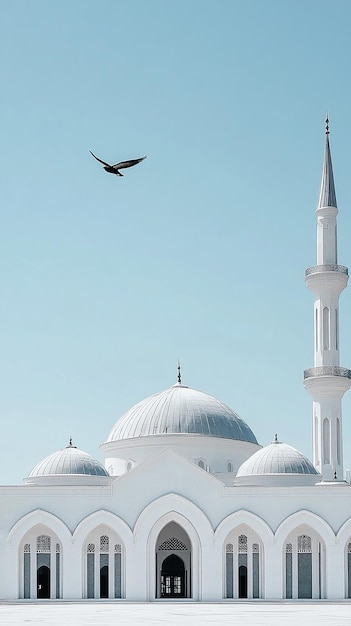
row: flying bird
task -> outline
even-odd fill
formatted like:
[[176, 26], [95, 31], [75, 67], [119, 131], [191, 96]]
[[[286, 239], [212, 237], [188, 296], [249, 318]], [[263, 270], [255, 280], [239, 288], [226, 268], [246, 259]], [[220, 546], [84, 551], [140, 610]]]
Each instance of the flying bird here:
[[139, 163], [144, 160], [146, 156], [140, 158], [123, 161], [117, 163], [113, 165], [107, 163], [99, 158], [89, 150], [90, 154], [98, 161], [103, 164], [103, 168], [106, 172], [114, 174], [118, 176], [124, 176], [119, 170], [131, 167]]

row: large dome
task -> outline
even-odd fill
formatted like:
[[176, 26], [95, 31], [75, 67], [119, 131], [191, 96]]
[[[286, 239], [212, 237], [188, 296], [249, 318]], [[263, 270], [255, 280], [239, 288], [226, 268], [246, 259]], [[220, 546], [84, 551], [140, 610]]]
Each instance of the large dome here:
[[152, 436], [172, 434], [191, 435], [200, 435], [242, 441], [257, 444], [257, 440], [248, 425], [229, 407], [212, 396], [190, 388], [180, 383], [178, 383], [168, 389], [153, 395], [135, 405], [120, 418], [109, 433], [106, 443], [121, 440]]
[[56, 482], [64, 477], [82, 478], [93, 477], [108, 477], [109, 475], [101, 463], [85, 452], [70, 443], [67, 447], [52, 454], [45, 458], [36, 465], [25, 480], [25, 484], [33, 484], [45, 482], [52, 479]]

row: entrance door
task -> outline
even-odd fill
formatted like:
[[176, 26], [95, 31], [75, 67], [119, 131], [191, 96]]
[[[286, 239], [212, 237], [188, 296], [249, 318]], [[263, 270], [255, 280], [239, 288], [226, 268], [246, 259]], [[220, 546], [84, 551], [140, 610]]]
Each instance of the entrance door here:
[[50, 599], [50, 568], [42, 564], [37, 570], [37, 598], [46, 599]]
[[186, 597], [185, 572], [185, 567], [182, 559], [174, 554], [172, 554], [163, 561], [161, 573], [161, 598], [182, 598]]
[[100, 598], [108, 598], [109, 596], [109, 589], [108, 570], [108, 566], [106, 565], [100, 568]]
[[239, 568], [239, 581], [238, 579], [239, 587], [239, 598], [247, 598], [247, 567], [243, 565], [242, 564]]

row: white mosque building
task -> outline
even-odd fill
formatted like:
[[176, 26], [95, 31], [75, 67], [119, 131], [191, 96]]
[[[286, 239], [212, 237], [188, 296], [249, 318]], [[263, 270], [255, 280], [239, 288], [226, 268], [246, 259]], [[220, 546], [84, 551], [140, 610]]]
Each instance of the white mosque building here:
[[21, 486], [0, 486], [0, 598], [5, 600], [70, 599], [106, 599], [134, 601], [174, 600], [213, 601], [248, 599], [351, 599], [351, 485], [344, 480], [341, 402], [351, 383], [351, 371], [340, 366], [338, 315], [340, 294], [347, 285], [348, 271], [337, 259], [337, 210], [327, 120], [325, 153], [317, 215], [317, 264], [306, 271], [306, 284], [314, 296], [314, 367], [305, 371], [305, 386], [313, 401], [313, 462], [291, 446], [278, 440], [261, 448], [249, 426], [230, 408], [210, 395], [187, 387], [181, 380], [180, 367], [177, 384], [138, 403], [116, 422], [101, 448], [105, 466], [71, 444], [36, 464]]

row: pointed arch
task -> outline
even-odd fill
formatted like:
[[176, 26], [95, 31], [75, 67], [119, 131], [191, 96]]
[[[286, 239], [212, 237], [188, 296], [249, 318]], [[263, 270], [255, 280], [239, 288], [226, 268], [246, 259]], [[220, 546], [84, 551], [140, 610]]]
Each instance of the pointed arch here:
[[276, 547], [282, 553], [284, 563], [282, 584], [284, 597], [288, 599], [321, 599], [326, 597], [327, 589], [327, 556], [335, 542], [335, 534], [329, 524], [319, 516], [306, 510], [301, 510], [286, 518], [276, 531]]
[[194, 600], [200, 600], [202, 595], [202, 572], [203, 546], [213, 544], [213, 529], [207, 517], [198, 507], [188, 500], [176, 494], [167, 494], [148, 505], [140, 515], [135, 525], [134, 533], [135, 543], [146, 547], [145, 566], [147, 574], [146, 589], [146, 599], [151, 600], [156, 598], [155, 582], [156, 560], [156, 547], [158, 538], [162, 530], [167, 524], [174, 522], [182, 528], [189, 538], [191, 546], [191, 567], [192, 571], [191, 596]]
[[266, 548], [273, 544], [274, 539], [274, 535], [271, 529], [265, 521], [260, 517], [246, 510], [241, 510], [227, 516], [217, 527], [214, 534], [214, 538], [215, 546], [221, 547], [223, 544], [228, 534], [236, 528], [243, 525], [248, 526], [255, 533], [260, 536]]
[[105, 526], [109, 528], [121, 538], [126, 548], [130, 546], [133, 541], [132, 532], [127, 523], [118, 516], [106, 510], [99, 510], [87, 516], [78, 524], [73, 533], [72, 540], [77, 546], [77, 547], [81, 549], [87, 536], [95, 529], [99, 526]]
[[11, 545], [19, 547], [18, 546], [25, 534], [36, 526], [41, 525], [46, 527], [54, 532], [60, 540], [63, 546], [72, 541], [72, 534], [64, 522], [56, 516], [42, 509], [37, 509], [27, 514], [18, 520], [11, 529], [7, 538], [7, 542]]
[[289, 516], [280, 524], [275, 533], [275, 544], [282, 549], [283, 545], [290, 533], [296, 530], [301, 526], [308, 526], [321, 537], [325, 544], [335, 543], [335, 534], [329, 524], [319, 516], [307, 510], [301, 510]]
[[58, 517], [41, 509], [37, 509], [22, 517], [11, 529], [7, 538], [7, 542], [17, 554], [16, 562], [16, 574], [19, 598], [62, 598], [62, 553], [69, 550], [72, 537], [70, 530]]
[[347, 542], [351, 541], [351, 518], [348, 518], [340, 528], [336, 536], [336, 541], [338, 545], [345, 546]]
[[351, 519], [348, 519], [340, 528], [337, 534], [337, 542], [336, 551], [338, 556], [337, 557], [339, 563], [344, 562], [343, 578], [344, 580], [344, 597], [350, 599], [351, 597]]
[[83, 598], [112, 598], [117, 599], [124, 598], [126, 594], [126, 561], [132, 545], [132, 532], [130, 528], [120, 517], [106, 510], [99, 510], [89, 515], [80, 522], [73, 533], [73, 541], [76, 552], [81, 555], [81, 577], [83, 584]]
[[156, 499], [151, 503], [142, 511], [137, 520], [134, 527], [134, 537], [135, 541], [148, 540], [149, 534], [152, 528], [160, 518], [162, 518], [171, 512], [180, 519], [188, 520], [195, 531], [197, 536], [202, 536], [213, 539], [213, 528], [208, 518], [197, 506], [187, 499], [177, 494], [171, 493]]
[[215, 553], [222, 555], [222, 594], [224, 598], [264, 598], [264, 591], [265, 551], [269, 553], [273, 550], [274, 536], [270, 527], [258, 516], [246, 510], [240, 510], [227, 516], [217, 527], [214, 539]]

